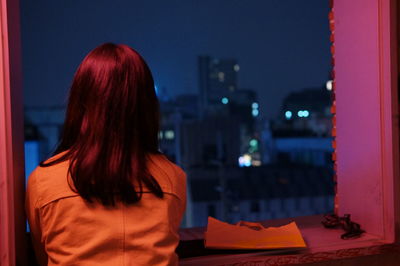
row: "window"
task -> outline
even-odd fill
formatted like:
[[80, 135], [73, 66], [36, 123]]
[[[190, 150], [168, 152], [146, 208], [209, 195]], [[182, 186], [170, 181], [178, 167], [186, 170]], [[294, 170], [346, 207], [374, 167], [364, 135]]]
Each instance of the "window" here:
[[[195, 5], [195, 1], [171, 4], [144, 2], [140, 4], [142, 9], [139, 16], [121, 15], [119, 11], [133, 9], [133, 2], [123, 1], [115, 5], [99, 2], [95, 13], [89, 5], [74, 4], [67, 8], [49, 4], [35, 5], [28, 1], [22, 2], [22, 33], [25, 41], [23, 47], [25, 56], [23, 60], [25, 84], [25, 119], [35, 124], [40, 134], [40, 161], [48, 156], [57, 142], [57, 133], [54, 129], [62, 122], [66, 91], [76, 66], [88, 50], [92, 49], [95, 42], [123, 40], [140, 51], [148, 62], [154, 74], [156, 91], [161, 102], [162, 120], [160, 135], [160, 147], [163, 152], [186, 170], [194, 196], [198, 188], [194, 179], [205, 178], [209, 186], [199, 193], [213, 193], [213, 182], [219, 182], [216, 200], [222, 203], [221, 209], [216, 212], [217, 218], [234, 223], [238, 217], [236, 212], [231, 211], [234, 204], [246, 204], [254, 198], [249, 188], [255, 188], [255, 193], [264, 203], [283, 194], [285, 198], [299, 197], [295, 189], [301, 181], [296, 171], [305, 172], [304, 168], [326, 168], [332, 170], [332, 162], [319, 159], [332, 152], [330, 137], [331, 115], [325, 112], [331, 105], [330, 92], [325, 88], [331, 69], [329, 44], [328, 1], [313, 0], [302, 3], [298, 1], [256, 1], [250, 5], [240, 1], [232, 5], [229, 0], [224, 0], [217, 3], [204, 1]], [[78, 33], [93, 31], [93, 27], [76, 29], [68, 23], [71, 14], [86, 27], [88, 23], [86, 13], [91, 13], [99, 28], [108, 28], [112, 23], [103, 24], [102, 13], [106, 13], [112, 22], [126, 21], [127, 26], [109, 36], [107, 30], [102, 30], [97, 37], [89, 38]], [[314, 183], [321, 183], [328, 197], [333, 197], [334, 192], [332, 182], [324, 182], [329, 176], [321, 178], [314, 174], [309, 178], [302, 174], [306, 186], [301, 186], [302, 193], [315, 198], [319, 192]], [[61, 14], [52, 24], [51, 30], [42, 33], [48, 40], [37, 47], [35, 30], [47, 29], [48, 25], [41, 20], [36, 20], [32, 14], [39, 15], [44, 18], [57, 11]], [[275, 218], [298, 215], [291, 208], [278, 210], [272, 214]], [[204, 203], [193, 200], [192, 213], [199, 213]], [[206, 219], [193, 220], [185, 226], [205, 226]], [[326, 209], [316, 208], [315, 213], [332, 212], [333, 206], [326, 205]], [[58, 48], [61, 44], [70, 47], [69, 52], [60, 54]], [[39, 78], [43, 73], [38, 69], [47, 69], [45, 82]], [[250, 220], [255, 219], [243, 212], [241, 219]], [[285, 116], [287, 109], [293, 114], [289, 122]], [[158, 36], [163, 36], [163, 43], [156, 37], [153, 28], [157, 28]], [[155, 9], [159, 10], [159, 16], [151, 17]], [[129, 38], [122, 37], [121, 32], [129, 32]], [[258, 180], [265, 189], [258, 188]], [[46, 61], [40, 58], [46, 53]], [[169, 9], [174, 15], [163, 11]], [[64, 27], [71, 30], [58, 31]], [[78, 38], [80, 45], [75, 45]]]
[[[329, 0], [289, 1], [255, 1], [250, 4], [239, 0], [233, 4], [228, 0], [216, 2], [210, 1], [190, 1], [171, 3], [144, 1], [139, 4], [123, 0], [114, 5], [106, 2], [97, 4], [96, 13], [89, 4], [73, 4], [67, 8], [47, 3], [35, 5], [28, 1], [22, 1], [22, 33], [24, 37], [23, 54], [26, 102], [25, 114], [26, 122], [32, 122], [40, 134], [40, 161], [51, 153], [57, 140], [56, 129], [63, 119], [62, 112], [67, 89], [76, 66], [88, 50], [92, 49], [94, 44], [106, 41], [124, 42], [133, 46], [143, 54], [154, 74], [156, 91], [160, 100], [162, 113], [162, 124], [160, 134], [160, 148], [170, 159], [181, 165], [188, 174], [189, 182], [193, 195], [197, 195], [196, 179], [203, 178], [209, 185], [199, 193], [217, 195], [205, 203], [192, 199], [192, 215], [199, 213], [208, 214], [200, 210], [212, 200], [219, 201], [223, 206], [216, 211], [216, 218], [235, 223], [239, 217], [244, 220], [256, 219], [241, 208], [242, 214], [232, 210], [234, 206], [247, 205], [253, 198], [251, 188], [263, 204], [281, 194], [286, 198], [297, 197], [295, 188], [299, 182], [297, 171], [306, 171], [302, 168], [328, 168], [332, 173], [332, 162], [319, 159], [332, 152], [330, 137], [331, 114], [324, 111], [331, 106], [330, 92], [325, 88], [331, 70], [329, 44], [329, 29], [327, 17], [329, 10]], [[317, 196], [318, 190], [311, 184], [320, 182], [328, 189], [323, 189], [331, 199], [334, 193], [332, 184], [313, 174], [301, 188], [307, 196]], [[276, 218], [297, 215], [289, 208], [270, 213]], [[95, 21], [102, 30], [90, 37], [80, 32], [96, 32], [88, 25]], [[207, 219], [191, 219], [185, 226], [196, 226], [205, 225]], [[128, 12], [121, 15], [121, 10], [138, 9], [137, 4], [142, 11], [135, 17]], [[37, 36], [31, 32], [39, 32], [47, 39], [38, 46]], [[121, 20], [125, 26], [118, 25], [119, 31], [105, 30]], [[78, 30], [70, 20], [71, 13], [76, 19], [81, 26]], [[333, 206], [328, 206], [324, 209], [315, 209], [315, 213], [332, 211]], [[70, 47], [68, 52], [60, 54], [58, 49], [61, 45]], [[55, 12], [61, 14], [54, 20], [48, 16]], [[38, 70], [46, 69], [46, 82], [40, 78], [44, 73]], [[288, 109], [293, 113], [288, 121], [285, 113]], [[49, 31], [46, 18], [53, 20]], [[219, 190], [214, 193], [214, 182], [218, 183]], [[111, 19], [107, 23], [102, 19], [105, 15]], [[255, 181], [262, 183], [263, 189], [259, 188]], [[34, 16], [41, 16], [44, 20], [37, 20]], [[89, 23], [87, 13], [93, 16]], [[284, 185], [279, 182], [284, 179], [288, 180]]]

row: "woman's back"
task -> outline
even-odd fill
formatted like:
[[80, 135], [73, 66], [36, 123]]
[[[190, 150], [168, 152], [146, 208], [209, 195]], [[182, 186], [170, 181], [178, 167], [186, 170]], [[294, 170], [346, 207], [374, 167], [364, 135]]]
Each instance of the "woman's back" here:
[[114, 206], [105, 206], [97, 201], [91, 203], [85, 200], [70, 187], [73, 183], [68, 175], [69, 160], [47, 167], [38, 167], [30, 176], [28, 186], [26, 206], [28, 217], [36, 251], [41, 262], [50, 265], [177, 265], [177, 259], [175, 249], [179, 241], [178, 230], [185, 208], [186, 200], [186, 180], [185, 173], [178, 167], [169, 161], [162, 155], [150, 155], [147, 161], [147, 169], [159, 184], [164, 194], [163, 198], [158, 197], [143, 187], [142, 199], [138, 202], [131, 204], [118, 203]]

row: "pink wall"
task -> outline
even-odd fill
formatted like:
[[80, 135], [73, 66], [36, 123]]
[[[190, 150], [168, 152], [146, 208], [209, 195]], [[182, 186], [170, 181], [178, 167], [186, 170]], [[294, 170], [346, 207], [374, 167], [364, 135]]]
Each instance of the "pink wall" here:
[[390, 29], [389, 24], [390, 20], [389, 9], [390, 0], [334, 0], [335, 33], [335, 52], [337, 132], [338, 193], [340, 214], [350, 213], [355, 221], [360, 223], [370, 233], [385, 237], [388, 241], [394, 237], [393, 182], [394, 178], [393, 165], [394, 156], [392, 146], [393, 131], [392, 122], [392, 75], [391, 68]]
[[26, 265], [24, 197], [25, 192], [24, 188], [23, 133], [24, 135], [23, 124], [22, 89], [21, 60], [21, 47], [19, 25], [19, 0], [0, 0], [1, 8], [0, 32], [2, 37], [0, 41], [0, 127], [0, 207], [1, 214], [0, 221], [0, 265]]

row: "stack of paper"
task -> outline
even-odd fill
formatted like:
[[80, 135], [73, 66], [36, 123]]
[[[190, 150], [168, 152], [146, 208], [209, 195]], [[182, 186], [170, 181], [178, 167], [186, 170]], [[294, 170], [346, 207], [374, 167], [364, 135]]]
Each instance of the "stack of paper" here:
[[223, 222], [209, 216], [207, 230], [205, 234], [205, 248], [226, 249], [272, 249], [295, 248], [305, 248], [306, 245], [298, 228], [295, 222], [292, 222], [284, 226], [264, 228], [260, 223], [240, 222], [238, 224], [234, 225]]

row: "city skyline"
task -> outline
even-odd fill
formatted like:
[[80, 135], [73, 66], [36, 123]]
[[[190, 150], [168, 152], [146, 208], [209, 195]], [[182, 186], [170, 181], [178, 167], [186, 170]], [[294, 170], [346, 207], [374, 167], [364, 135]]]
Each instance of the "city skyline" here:
[[[328, 16], [328, 1], [254, 1], [250, 3], [225, 1], [174, 1], [166, 3], [162, 1], [151, 1], [136, 3], [117, 1], [111, 6], [108, 2], [98, 1], [95, 6], [91, 2], [62, 4], [49, 2], [35, 5], [29, 1], [21, 1], [22, 21], [23, 59], [25, 106], [61, 105], [65, 103], [68, 89], [77, 66], [86, 53], [102, 42], [109, 41], [131, 45], [141, 53], [150, 65], [158, 88], [164, 88], [173, 97], [180, 94], [199, 94], [196, 60], [199, 55], [208, 55], [218, 58], [235, 58], [239, 63], [238, 82], [239, 88], [255, 90], [260, 98], [260, 116], [275, 117], [279, 111], [280, 103], [288, 93], [305, 88], [323, 86], [329, 77], [330, 65]], [[60, 46], [65, 52], [60, 54]]]

